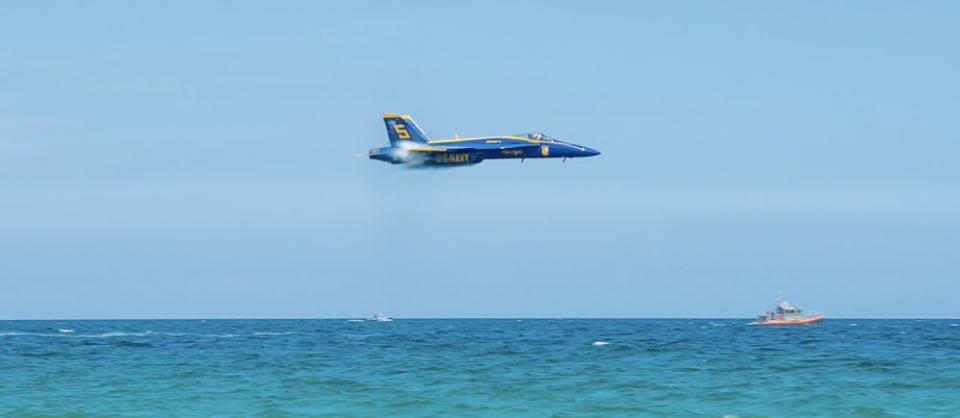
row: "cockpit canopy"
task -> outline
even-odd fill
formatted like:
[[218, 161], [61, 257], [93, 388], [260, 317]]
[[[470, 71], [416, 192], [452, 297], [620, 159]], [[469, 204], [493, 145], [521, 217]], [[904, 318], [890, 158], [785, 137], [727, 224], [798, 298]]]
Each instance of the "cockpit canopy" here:
[[549, 142], [560, 142], [544, 134], [536, 132], [532, 133], [528, 133], [516, 135], [518, 136], [525, 137], [534, 140]]

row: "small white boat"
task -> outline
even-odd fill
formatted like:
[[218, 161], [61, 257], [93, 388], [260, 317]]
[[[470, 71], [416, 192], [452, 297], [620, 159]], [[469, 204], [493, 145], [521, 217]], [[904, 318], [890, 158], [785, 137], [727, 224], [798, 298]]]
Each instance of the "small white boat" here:
[[381, 313], [377, 313], [371, 317], [366, 319], [368, 321], [386, 322], [390, 322], [394, 320], [388, 316]]
[[765, 325], [801, 325], [812, 324], [823, 320], [824, 316], [815, 312], [806, 312], [803, 308], [791, 305], [781, 295], [778, 299], [778, 304], [774, 311], [768, 311], [758, 317], [758, 323]]

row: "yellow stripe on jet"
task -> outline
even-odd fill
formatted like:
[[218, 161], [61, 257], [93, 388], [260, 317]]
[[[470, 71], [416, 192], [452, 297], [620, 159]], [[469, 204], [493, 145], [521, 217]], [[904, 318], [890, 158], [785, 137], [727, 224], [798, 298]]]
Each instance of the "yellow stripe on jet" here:
[[430, 144], [439, 144], [472, 141], [485, 140], [506, 139], [524, 141], [530, 143], [538, 144], [545, 143], [549, 143], [549, 142], [540, 140], [536, 140], [524, 137], [516, 136], [511, 136], [506, 136], [484, 137], [461, 138], [450, 139], [432, 140], [429, 141]]
[[425, 152], [447, 152], [447, 148], [429, 147], [415, 147], [411, 148], [406, 149], [410, 151]]

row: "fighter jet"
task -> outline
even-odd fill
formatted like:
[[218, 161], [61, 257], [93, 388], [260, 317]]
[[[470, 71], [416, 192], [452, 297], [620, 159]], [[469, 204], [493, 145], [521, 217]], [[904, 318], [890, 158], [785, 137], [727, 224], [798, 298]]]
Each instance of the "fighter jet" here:
[[390, 143], [389, 147], [374, 148], [369, 151], [369, 158], [396, 164], [405, 164], [417, 166], [457, 166], [477, 164], [488, 159], [515, 159], [540, 158], [574, 158], [595, 156], [601, 154], [597, 150], [555, 139], [541, 133], [529, 133], [483, 137], [461, 138], [430, 140], [409, 115], [387, 113], [383, 117]]

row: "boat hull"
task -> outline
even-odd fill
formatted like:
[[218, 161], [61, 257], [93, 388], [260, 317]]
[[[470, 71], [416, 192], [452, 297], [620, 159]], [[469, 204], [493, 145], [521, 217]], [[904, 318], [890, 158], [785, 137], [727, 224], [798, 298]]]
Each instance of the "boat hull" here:
[[759, 322], [763, 325], [803, 325], [816, 323], [826, 318], [822, 315], [818, 315], [813, 317], [793, 320], [766, 320]]

